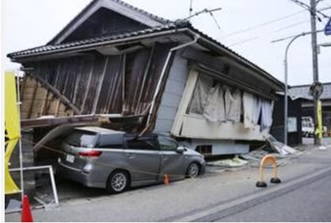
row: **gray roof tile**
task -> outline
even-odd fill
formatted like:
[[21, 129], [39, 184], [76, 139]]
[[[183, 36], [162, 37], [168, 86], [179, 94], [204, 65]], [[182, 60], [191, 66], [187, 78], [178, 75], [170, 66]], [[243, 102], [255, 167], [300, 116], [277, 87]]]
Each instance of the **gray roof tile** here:
[[196, 29], [192, 26], [190, 22], [181, 20], [177, 20], [177, 21], [169, 23], [165, 25], [154, 27], [149, 28], [137, 31], [108, 36], [106, 36], [95, 38], [60, 44], [42, 46], [29, 49], [8, 54], [7, 57], [8, 57], [14, 60], [16, 59], [37, 56], [41, 54], [50, 54], [55, 53], [60, 51], [64, 52], [69, 51], [75, 49], [72, 47], [78, 47], [78, 46], [87, 48], [94, 44], [100, 43], [100, 45], [115, 40], [119, 40], [132, 37], [137, 37], [142, 36], [148, 34], [156, 33], [171, 30], [176, 30], [182, 28], [187, 28], [204, 38], [223, 48], [227, 51], [233, 54], [252, 65], [252, 66], [268, 75], [267, 76], [283, 86], [281, 82], [256, 65], [232, 50], [228, 48], [216, 40]]
[[[289, 94], [292, 96], [296, 97], [300, 97], [312, 100], [313, 98], [310, 94], [309, 96], [309, 91], [310, 85], [301, 85], [297, 86], [291, 86], [291, 88], [289, 90]], [[320, 97], [321, 100], [331, 99], [331, 83], [322, 83], [323, 85], [323, 92]]]

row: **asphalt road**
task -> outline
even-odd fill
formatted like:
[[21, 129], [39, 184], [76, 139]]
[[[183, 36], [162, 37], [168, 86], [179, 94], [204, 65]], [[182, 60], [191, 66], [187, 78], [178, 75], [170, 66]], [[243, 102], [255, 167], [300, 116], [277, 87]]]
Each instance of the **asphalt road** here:
[[[124, 193], [116, 195], [108, 195], [103, 191], [84, 188], [75, 184], [77, 195], [87, 191], [89, 196], [71, 198], [72, 195], [60, 202], [60, 206], [55, 208], [33, 210], [33, 221], [52, 222], [56, 221], [61, 222], [108, 222], [112, 221], [119, 222], [126, 221], [142, 222], [159, 221], [163, 222], [174, 221], [180, 222], [193, 221], [325, 221], [331, 221], [330, 213], [331, 201], [331, 153], [331, 144], [324, 152], [317, 149], [306, 149], [303, 155], [289, 159], [290, 163], [279, 167], [279, 176], [283, 183], [274, 185], [268, 183], [268, 188], [259, 188], [255, 187], [259, 172], [259, 168], [246, 168], [239, 171], [231, 171], [211, 172], [199, 178], [173, 182], [168, 186], [160, 185], [133, 189]], [[10, 213], [5, 216], [5, 222], [20, 221], [20, 213]], [[266, 178], [272, 177], [271, 170], [266, 169]], [[63, 194], [71, 195], [70, 190]]]
[[330, 221], [331, 218], [329, 210], [331, 199], [329, 190], [331, 185], [331, 162], [328, 162], [326, 167], [314, 171], [288, 180], [287, 182], [281, 184], [269, 185], [267, 189], [262, 189], [230, 201], [207, 207], [197, 212], [171, 220], [175, 221], [185, 222], [190, 221], [206, 222], [216, 221], [229, 221], [233, 222], [246, 221], [260, 222], [277, 221], [297, 221], [301, 222], [306, 221]]
[[280, 222], [293, 222], [291, 221], [300, 222], [331, 222], [331, 170], [328, 174], [315, 181], [301, 186], [292, 191], [273, 198], [265, 202], [255, 205], [235, 214], [216, 219], [211, 219], [214, 221], [226, 221], [237, 222], [241, 221], [252, 222], [252, 221], [259, 222], [273, 221]]

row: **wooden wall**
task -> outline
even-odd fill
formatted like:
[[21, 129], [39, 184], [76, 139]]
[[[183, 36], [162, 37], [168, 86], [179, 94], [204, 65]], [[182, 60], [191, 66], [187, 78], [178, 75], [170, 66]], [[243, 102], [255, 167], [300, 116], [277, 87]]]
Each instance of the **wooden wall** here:
[[153, 48], [146, 48], [131, 53], [115, 56], [105, 56], [98, 54], [92, 54], [85, 56], [79, 56], [68, 58], [31, 62], [23, 65], [33, 69], [25, 75], [21, 88], [22, 105], [21, 114], [22, 119], [31, 119], [46, 115], [63, 116], [71, 116], [75, 114], [109, 114], [118, 113], [127, 115], [140, 114], [148, 108], [151, 102], [167, 55], [171, 46], [169, 45], [156, 44]]

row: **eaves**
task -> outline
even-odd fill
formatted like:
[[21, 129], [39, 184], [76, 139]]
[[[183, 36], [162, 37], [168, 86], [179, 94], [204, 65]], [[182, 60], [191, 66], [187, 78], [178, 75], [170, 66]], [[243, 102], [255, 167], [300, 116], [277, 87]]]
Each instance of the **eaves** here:
[[144, 40], [166, 36], [183, 34], [188, 36], [193, 39], [196, 35], [200, 36], [197, 43], [212, 51], [215, 51], [247, 67], [257, 73], [260, 78], [266, 78], [273, 84], [276, 91], [284, 91], [284, 84], [262, 69], [245, 58], [198, 30], [191, 26], [191, 24], [187, 22], [181, 22], [179, 23], [172, 23], [162, 26], [144, 29], [144, 30], [137, 31], [116, 35], [96, 38], [55, 45], [49, 45], [33, 48], [27, 50], [11, 53], [6, 56], [15, 62], [22, 62], [47, 56], [52, 55], [54, 56], [63, 54], [84, 52], [85, 51], [91, 50], [105, 46], [134, 43]]

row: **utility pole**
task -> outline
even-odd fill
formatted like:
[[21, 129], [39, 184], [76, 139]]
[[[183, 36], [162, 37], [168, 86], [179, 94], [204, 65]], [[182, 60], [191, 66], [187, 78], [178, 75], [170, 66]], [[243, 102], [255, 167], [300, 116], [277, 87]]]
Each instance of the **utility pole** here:
[[[311, 24], [311, 35], [312, 51], [312, 55], [313, 75], [313, 83], [317, 83], [319, 79], [318, 76], [318, 63], [317, 44], [316, 24], [316, 1], [314, 0], [310, 0], [310, 4]], [[315, 132], [317, 128], [317, 115], [318, 117], [317, 111], [317, 107], [318, 97], [315, 93], [313, 96], [314, 106], [314, 114]], [[315, 133], [314, 138], [314, 144], [317, 145], [321, 145], [321, 141]]]

